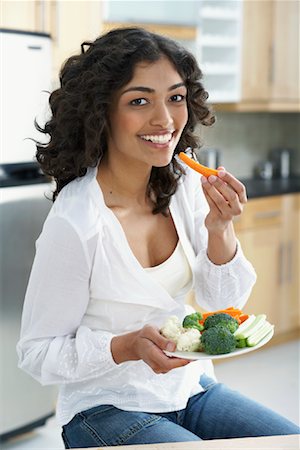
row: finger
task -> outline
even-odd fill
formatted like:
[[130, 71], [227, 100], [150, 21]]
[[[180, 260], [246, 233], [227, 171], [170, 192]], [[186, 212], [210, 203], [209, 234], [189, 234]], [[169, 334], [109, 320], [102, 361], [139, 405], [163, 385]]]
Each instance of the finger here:
[[160, 362], [160, 364], [155, 365], [153, 369], [156, 373], [167, 373], [171, 370], [185, 366], [192, 362], [192, 360], [183, 359], [183, 358], [170, 357], [165, 355], [165, 359]]
[[218, 177], [228, 184], [237, 194], [242, 204], [244, 204], [247, 202], [247, 198], [246, 189], [243, 183], [242, 183], [236, 178], [231, 174], [222, 168], [220, 168], [219, 172]]
[[206, 197], [210, 206], [212, 211], [212, 204], [216, 208], [221, 215], [227, 220], [228, 218], [232, 218], [233, 215], [237, 215], [241, 213], [242, 208], [240, 203], [236, 192], [220, 179], [214, 176], [210, 176], [208, 179], [208, 182], [205, 187], [207, 193]]
[[201, 178], [203, 189], [203, 191], [209, 206], [211, 211], [215, 211], [220, 214], [223, 213], [215, 202], [211, 197], [210, 194], [212, 187], [211, 185], [205, 177], [203, 177]]
[[191, 362], [191, 360], [187, 360], [182, 358], [170, 357], [166, 355], [163, 351], [153, 344], [149, 350], [147, 359], [145, 361], [152, 369], [156, 373], [166, 373], [175, 368], [183, 367]]
[[212, 188], [211, 193], [212, 197], [217, 204], [221, 211], [226, 213], [230, 212], [230, 214], [235, 215], [241, 214], [242, 210], [242, 204], [236, 191], [234, 191], [232, 187], [225, 182], [219, 177], [209, 177], [209, 181], [212, 186], [216, 189], [216, 193]]
[[166, 338], [160, 334], [159, 329], [148, 325], [146, 325], [145, 327], [144, 325], [142, 332], [141, 337], [145, 338], [149, 340], [155, 345], [161, 349], [164, 350], [171, 351], [175, 351], [176, 347], [176, 343], [175, 342], [171, 340]]

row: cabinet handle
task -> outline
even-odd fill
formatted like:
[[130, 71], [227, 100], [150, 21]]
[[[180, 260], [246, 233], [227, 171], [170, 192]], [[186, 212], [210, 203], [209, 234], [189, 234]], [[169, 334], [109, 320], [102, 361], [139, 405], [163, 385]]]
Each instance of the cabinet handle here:
[[291, 284], [293, 280], [293, 275], [292, 271], [293, 265], [293, 249], [292, 242], [289, 242], [286, 247], [287, 253], [286, 273], [286, 279], [287, 283]]
[[278, 217], [281, 215], [281, 211], [263, 211], [255, 214], [254, 218], [260, 220], [264, 219], [268, 219]]
[[284, 255], [285, 251], [284, 244], [281, 244], [279, 248], [278, 263], [278, 285], [280, 286], [284, 283], [285, 277], [285, 260]]
[[272, 44], [269, 49], [269, 77], [268, 75], [269, 80], [269, 84], [272, 86], [274, 82], [274, 47]]

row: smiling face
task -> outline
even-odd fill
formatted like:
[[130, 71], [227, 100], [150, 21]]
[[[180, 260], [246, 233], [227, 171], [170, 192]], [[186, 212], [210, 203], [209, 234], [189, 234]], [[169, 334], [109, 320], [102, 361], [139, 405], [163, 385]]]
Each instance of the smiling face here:
[[123, 162], [131, 165], [146, 166], [149, 170], [152, 166], [163, 167], [169, 164], [188, 118], [186, 98], [187, 91], [183, 81], [173, 65], [165, 56], [154, 62], [142, 62], [137, 64], [131, 81], [117, 92], [113, 101], [109, 114], [110, 124], [110, 132], [108, 138], [108, 152], [110, 158], [121, 158]]

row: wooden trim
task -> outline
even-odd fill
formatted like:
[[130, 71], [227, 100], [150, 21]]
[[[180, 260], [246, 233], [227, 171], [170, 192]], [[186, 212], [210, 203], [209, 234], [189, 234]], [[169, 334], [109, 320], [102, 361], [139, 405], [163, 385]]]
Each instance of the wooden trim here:
[[109, 22], [104, 22], [102, 28], [102, 32], [107, 32], [113, 29], [125, 27], [137, 26], [153, 32], [161, 34], [166, 35], [175, 39], [184, 40], [195, 40], [197, 36], [197, 28], [192, 26], [173, 25], [165, 24], [134, 23]]
[[300, 113], [300, 102], [259, 102], [259, 101], [251, 103], [240, 101], [242, 102], [236, 103], [217, 103], [213, 105], [214, 110], [222, 112], [275, 112]]

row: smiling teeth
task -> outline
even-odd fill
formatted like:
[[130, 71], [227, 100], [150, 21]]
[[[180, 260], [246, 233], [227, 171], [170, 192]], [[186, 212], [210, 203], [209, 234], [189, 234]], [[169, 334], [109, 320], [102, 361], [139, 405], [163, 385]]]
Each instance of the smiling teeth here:
[[141, 136], [141, 138], [147, 141], [150, 141], [157, 144], [165, 144], [171, 140], [172, 136], [171, 132], [167, 134], [161, 135], [145, 135]]

